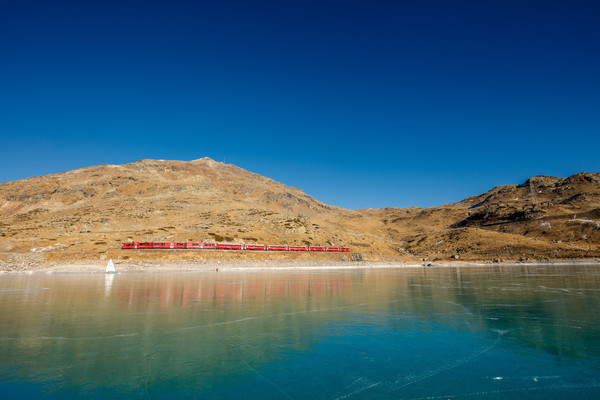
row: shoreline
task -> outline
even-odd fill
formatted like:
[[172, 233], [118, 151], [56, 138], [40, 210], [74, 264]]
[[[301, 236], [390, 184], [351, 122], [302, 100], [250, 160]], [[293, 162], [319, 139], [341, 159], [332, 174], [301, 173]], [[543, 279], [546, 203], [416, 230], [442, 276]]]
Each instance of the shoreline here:
[[[494, 266], [505, 267], [530, 266], [570, 266], [575, 265], [600, 266], [600, 259], [560, 260], [547, 260], [515, 262], [495, 262], [484, 260], [478, 261], [434, 262], [424, 262], [418, 263], [397, 261], [358, 262], [340, 261], [336, 262], [328, 261], [293, 262], [280, 260], [256, 261], [242, 261], [238, 260], [224, 261], [212, 261], [192, 262], [188, 260], [164, 262], [154, 261], [114, 261], [117, 272], [162, 272], [239, 271], [249, 271], [338, 270], [367, 269], [435, 268], [478, 267]], [[29, 273], [105, 273], [106, 261], [80, 261], [78, 262], [62, 262], [21, 265], [0, 264], [0, 274]]]

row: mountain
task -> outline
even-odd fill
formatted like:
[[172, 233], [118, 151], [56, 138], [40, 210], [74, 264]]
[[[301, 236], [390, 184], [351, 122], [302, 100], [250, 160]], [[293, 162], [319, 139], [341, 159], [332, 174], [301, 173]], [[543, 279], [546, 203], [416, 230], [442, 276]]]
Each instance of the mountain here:
[[69, 260], [114, 257], [118, 259], [205, 259], [218, 258], [259, 259], [272, 258], [333, 260], [352, 257], [348, 254], [276, 254], [240, 252], [119, 251], [121, 241], [211, 241], [245, 243], [315, 245], [337, 245], [351, 247], [355, 259], [375, 261], [500, 260], [507, 261], [564, 258], [599, 257], [600, 226], [600, 173], [582, 173], [566, 178], [537, 176], [520, 185], [504, 185], [454, 204], [428, 208], [397, 208], [349, 210], [324, 204], [302, 191], [232, 165], [204, 158], [192, 161], [143, 160], [125, 165], [101, 165], [0, 184], [0, 249], [5, 260], [18, 254], [34, 254], [45, 260]]
[[540, 176], [533, 177], [522, 184], [505, 185], [496, 187], [486, 193], [466, 199], [458, 203], [431, 208], [385, 209], [372, 211], [371, 216], [384, 222], [387, 232], [403, 242], [408, 252], [436, 259], [456, 258], [487, 260], [509, 261], [589, 257], [599, 257], [600, 231], [600, 173], [580, 173], [567, 178]]

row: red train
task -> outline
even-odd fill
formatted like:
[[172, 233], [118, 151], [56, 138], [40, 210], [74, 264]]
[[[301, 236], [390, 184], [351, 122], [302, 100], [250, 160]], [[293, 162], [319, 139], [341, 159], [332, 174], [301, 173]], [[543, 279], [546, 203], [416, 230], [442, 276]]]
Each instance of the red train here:
[[184, 242], [123, 242], [121, 249], [205, 249], [228, 250], [270, 251], [303, 251], [326, 252], [350, 252], [350, 248], [344, 247], [310, 246], [267, 245], [245, 244], [219, 243]]

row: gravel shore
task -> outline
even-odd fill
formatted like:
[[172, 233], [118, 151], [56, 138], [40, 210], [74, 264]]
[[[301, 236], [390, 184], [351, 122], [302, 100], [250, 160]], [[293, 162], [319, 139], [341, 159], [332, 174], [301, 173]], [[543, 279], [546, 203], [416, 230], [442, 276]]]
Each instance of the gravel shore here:
[[[364, 268], [391, 268], [414, 267], [422, 268], [433, 267], [469, 267], [497, 265], [502, 266], [537, 265], [600, 265], [600, 259], [583, 259], [581, 260], [560, 260], [520, 262], [505, 262], [497, 263], [488, 261], [436, 262], [409, 263], [401, 262], [381, 262], [321, 261], [306, 261], [266, 260], [262, 261], [252, 260], [216, 260], [193, 262], [187, 260], [163, 262], [159, 261], [114, 261], [116, 270], [121, 272], [130, 271], [163, 271], [226, 270], [255, 269], [266, 270], [301, 269], [341, 269]], [[4, 258], [0, 263], [0, 272], [105, 272], [107, 260], [97, 261], [47, 262], [42, 258], [29, 255], [25, 257], [17, 254], [12, 257]]]

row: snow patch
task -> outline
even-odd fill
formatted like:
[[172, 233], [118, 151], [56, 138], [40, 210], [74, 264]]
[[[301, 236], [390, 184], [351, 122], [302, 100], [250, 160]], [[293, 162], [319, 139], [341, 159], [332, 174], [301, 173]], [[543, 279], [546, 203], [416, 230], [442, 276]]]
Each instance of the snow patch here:
[[67, 245], [59, 243], [55, 243], [57, 244], [45, 247], [32, 248], [30, 251], [33, 252], [44, 252], [48, 251], [59, 250], [63, 249], [68, 246]]
[[569, 220], [565, 223], [572, 223], [591, 224], [595, 224], [597, 229], [600, 229], [600, 222], [595, 220], [587, 219], [572, 219], [570, 220]]

